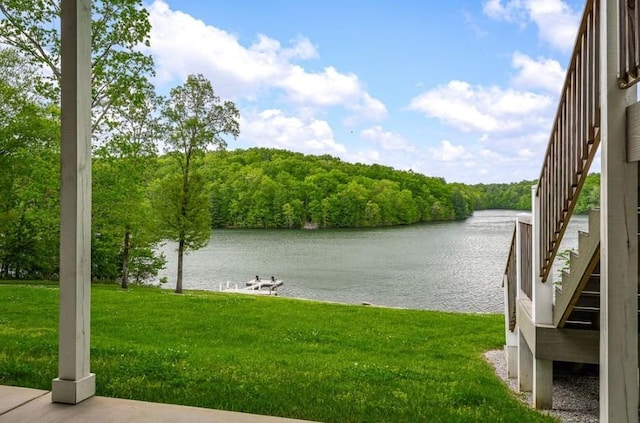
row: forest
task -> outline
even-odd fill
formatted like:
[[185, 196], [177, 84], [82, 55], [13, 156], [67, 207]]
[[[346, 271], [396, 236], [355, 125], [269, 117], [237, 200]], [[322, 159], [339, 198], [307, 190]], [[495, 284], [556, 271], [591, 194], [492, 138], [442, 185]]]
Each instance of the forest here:
[[474, 191], [463, 185], [446, 183], [442, 178], [429, 177], [408, 171], [400, 171], [381, 165], [350, 164], [330, 156], [314, 156], [273, 149], [254, 148], [246, 150], [224, 151], [206, 154], [202, 169], [210, 186], [212, 227], [243, 228], [300, 228], [304, 227], [325, 228], [360, 227], [402, 225], [422, 222], [463, 219], [471, 215], [477, 201]]
[[[157, 274], [166, 261], [156, 248], [167, 239], [178, 243], [178, 271], [176, 291], [181, 292], [182, 255], [205, 246], [215, 228], [321, 229], [403, 225], [465, 219], [477, 209], [496, 208], [528, 210], [532, 180], [509, 184], [469, 185], [448, 182], [440, 178], [374, 164], [349, 163], [327, 155], [317, 156], [266, 148], [226, 149], [240, 133], [240, 114], [234, 103], [216, 96], [212, 83], [201, 75], [190, 75], [166, 95], [159, 95], [152, 84], [153, 60], [137, 47], [149, 42], [150, 24], [141, 0], [124, 4], [110, 0], [95, 3], [92, 54], [92, 207], [91, 262], [93, 280], [120, 281], [125, 289], [129, 281], [142, 282]], [[54, 279], [58, 278], [60, 205], [60, 37], [55, 25], [59, 10], [36, 0], [5, 3], [0, 11], [6, 19], [0, 19], [0, 41], [7, 47], [0, 49], [0, 192], [0, 278]], [[582, 212], [598, 202], [597, 176], [589, 177], [578, 207]]]
[[[506, 209], [527, 211], [531, 210], [531, 187], [537, 183], [536, 179], [511, 183], [493, 184], [477, 184], [471, 186], [479, 199], [475, 209]], [[591, 209], [599, 207], [600, 199], [600, 173], [592, 173], [587, 176], [583, 187], [579, 195], [574, 212], [580, 214], [586, 214]]]

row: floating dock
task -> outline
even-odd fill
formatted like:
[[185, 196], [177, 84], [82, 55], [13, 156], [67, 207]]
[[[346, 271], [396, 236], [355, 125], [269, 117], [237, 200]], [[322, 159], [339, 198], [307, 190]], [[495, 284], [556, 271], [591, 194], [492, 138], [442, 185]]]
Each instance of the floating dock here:
[[284, 281], [275, 279], [269, 280], [263, 280], [265, 281], [257, 279], [246, 282], [245, 287], [240, 287], [236, 284], [234, 287], [230, 287], [228, 282], [226, 289], [221, 289], [222, 292], [251, 294], [256, 295], [271, 295], [278, 296], [277, 288], [283, 285]]

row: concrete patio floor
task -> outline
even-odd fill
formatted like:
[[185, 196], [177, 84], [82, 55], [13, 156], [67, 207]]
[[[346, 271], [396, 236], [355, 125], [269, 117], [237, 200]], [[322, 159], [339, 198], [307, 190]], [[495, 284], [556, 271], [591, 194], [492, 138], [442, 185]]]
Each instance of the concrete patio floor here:
[[52, 404], [50, 391], [8, 386], [0, 386], [0, 423], [83, 423], [87, 422], [96, 423], [128, 422], [135, 423], [159, 422], [178, 423], [299, 423], [304, 421], [299, 420], [193, 407], [94, 396], [76, 405]]

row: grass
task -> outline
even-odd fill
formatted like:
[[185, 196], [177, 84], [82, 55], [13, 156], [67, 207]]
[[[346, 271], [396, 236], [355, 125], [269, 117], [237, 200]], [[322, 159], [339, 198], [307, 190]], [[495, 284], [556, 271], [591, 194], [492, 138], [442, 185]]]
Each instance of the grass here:
[[[92, 291], [91, 371], [97, 373], [97, 395], [188, 405], [329, 422], [549, 422], [556, 421], [522, 405], [496, 376], [482, 357], [484, 351], [501, 348], [503, 343], [503, 318], [499, 315], [459, 314], [330, 304], [299, 300], [191, 291], [181, 295], [155, 288], [133, 287], [125, 291], [114, 285], [94, 285]], [[58, 290], [56, 285], [22, 284], [0, 286], [0, 384], [50, 389], [52, 378], [57, 377], [57, 338]]]

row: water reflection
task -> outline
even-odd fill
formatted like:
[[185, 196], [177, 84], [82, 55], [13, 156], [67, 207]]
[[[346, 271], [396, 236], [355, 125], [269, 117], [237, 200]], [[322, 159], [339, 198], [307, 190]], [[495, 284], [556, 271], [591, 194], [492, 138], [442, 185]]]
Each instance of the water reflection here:
[[[489, 210], [477, 212], [466, 221], [415, 225], [402, 227], [350, 230], [215, 230], [208, 246], [185, 257], [184, 289], [218, 290], [220, 286], [242, 284], [258, 275], [268, 279], [272, 274], [286, 282], [279, 291], [283, 296], [350, 303], [368, 302], [385, 306], [469, 312], [503, 312], [501, 283], [517, 212]], [[167, 268], [160, 276], [167, 276], [175, 287], [175, 245], [168, 244], [163, 248], [169, 261]], [[582, 229], [586, 226], [586, 218], [579, 217], [567, 230], [568, 245], [577, 244], [577, 228]]]

